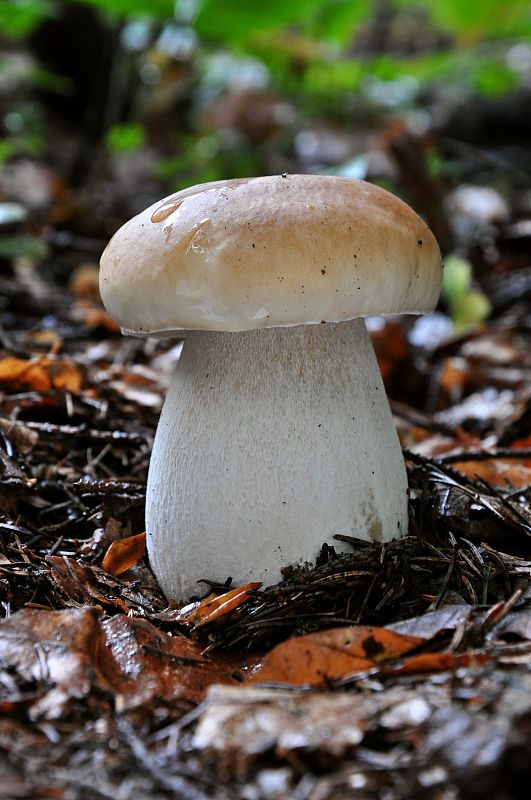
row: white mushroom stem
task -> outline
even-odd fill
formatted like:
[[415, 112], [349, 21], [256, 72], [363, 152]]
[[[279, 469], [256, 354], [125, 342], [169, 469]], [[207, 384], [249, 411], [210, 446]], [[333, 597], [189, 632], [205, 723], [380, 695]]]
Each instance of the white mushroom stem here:
[[189, 332], [162, 412], [154, 444], [148, 481], [146, 520], [150, 560], [166, 596], [183, 600], [206, 589], [198, 580], [204, 578], [223, 582], [231, 575], [236, 585], [255, 580], [271, 584], [280, 580], [282, 566], [315, 560], [324, 541], [339, 549], [349, 549], [333, 539], [335, 534], [346, 534], [368, 540], [385, 541], [407, 533], [407, 481], [404, 462], [376, 359], [363, 319], [340, 323], [264, 329], [235, 333]]

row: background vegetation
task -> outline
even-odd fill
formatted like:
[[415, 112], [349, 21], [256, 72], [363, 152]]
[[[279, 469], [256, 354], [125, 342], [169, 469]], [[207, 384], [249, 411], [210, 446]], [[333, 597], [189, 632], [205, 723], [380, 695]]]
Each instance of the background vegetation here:
[[[445, 253], [458, 252], [460, 260], [448, 260], [446, 295], [456, 325], [477, 321], [489, 312], [489, 303], [470, 286], [497, 262], [484, 240], [489, 225], [528, 213], [530, 176], [531, 8], [525, 0], [445, 0], [263, 0], [258, 4], [241, 0], [4, 0], [0, 8], [0, 198], [23, 207], [3, 206], [7, 224], [25, 219], [24, 229], [0, 229], [0, 254], [45, 257], [61, 229], [93, 240], [93, 256], [122, 221], [161, 196], [196, 182], [279, 172], [328, 172], [372, 180], [402, 195], [429, 221]], [[480, 193], [454, 195], [463, 185], [480, 187]], [[467, 259], [475, 247], [472, 268]]]
[[[310, 172], [327, 169], [364, 178], [372, 170], [366, 159], [368, 135], [397, 119], [421, 133], [441, 126], [472, 103], [494, 101], [528, 87], [531, 80], [531, 9], [526, 1], [418, 0], [264, 0], [258, 4], [239, 0], [88, 0], [84, 4], [54, 0], [4, 0], [0, 8], [0, 29], [4, 46], [0, 64], [1, 135], [0, 158], [3, 162], [17, 156], [43, 157], [70, 170], [77, 182], [98, 171], [104, 175], [134, 154], [136, 167], [144, 166], [142, 177], [169, 191], [194, 182], [295, 168]], [[429, 169], [456, 180], [456, 163], [439, 148], [429, 153]], [[57, 137], [69, 136], [67, 152], [57, 153]], [[471, 120], [465, 137], [472, 138], [477, 120]]]

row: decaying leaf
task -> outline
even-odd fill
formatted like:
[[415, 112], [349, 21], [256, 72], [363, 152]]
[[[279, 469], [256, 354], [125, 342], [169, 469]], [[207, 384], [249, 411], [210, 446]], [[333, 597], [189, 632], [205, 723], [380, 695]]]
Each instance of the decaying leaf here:
[[290, 754], [304, 750], [317, 754], [318, 759], [339, 759], [363, 740], [366, 728], [366, 719], [371, 713], [371, 701], [348, 693], [330, 694], [315, 691], [310, 695], [292, 691], [254, 687], [235, 687], [213, 686], [209, 691], [191, 745], [199, 756], [214, 762], [223, 770], [225, 779], [236, 777], [244, 779], [256, 760], [274, 751], [280, 763], [290, 759]]
[[67, 605], [78, 605], [87, 604], [96, 605], [111, 613], [119, 611], [126, 613], [143, 613], [146, 608], [159, 610], [164, 607], [165, 601], [149, 570], [141, 565], [132, 566], [125, 575], [121, 577], [111, 574], [96, 566], [91, 566], [65, 556], [47, 556], [46, 561], [50, 567], [50, 581], [67, 599]]
[[69, 701], [86, 697], [91, 690], [93, 681], [97, 683], [101, 680], [95, 656], [99, 649], [101, 636], [97, 612], [92, 607], [54, 612], [29, 609], [18, 612], [8, 619], [0, 622], [0, 657], [5, 665], [17, 675], [19, 683], [34, 686], [34, 696], [30, 711], [33, 717], [57, 718], [63, 713]]
[[399, 634], [384, 628], [365, 626], [355, 626], [344, 628], [337, 628], [326, 631], [293, 638], [276, 646], [266, 657], [262, 665], [250, 679], [250, 683], [280, 683], [294, 685], [322, 685], [333, 679], [337, 679], [354, 672], [370, 669], [378, 663], [399, 657], [412, 650], [424, 642], [423, 638]]
[[453, 631], [457, 626], [465, 623], [471, 614], [472, 608], [470, 605], [463, 604], [461, 605], [446, 605], [432, 612], [428, 612], [420, 616], [395, 623], [385, 627], [398, 633], [425, 638], [431, 638], [443, 631]]
[[[514, 764], [521, 779], [527, 753], [531, 679], [528, 673], [513, 681], [509, 673], [497, 674], [496, 689], [502, 693], [494, 702], [491, 672], [471, 683], [470, 679], [434, 680], [414, 684], [392, 683], [386, 686], [365, 686], [361, 691], [331, 692], [290, 690], [277, 688], [212, 686], [198, 711], [196, 728], [190, 742], [193, 762], [212, 771], [222, 785], [248, 781], [269, 771], [281, 789], [264, 797], [292, 797], [301, 773], [310, 776], [313, 795], [317, 797], [380, 797], [382, 786], [400, 786], [400, 797], [416, 797], [420, 787], [436, 786], [436, 794], [421, 792], [426, 797], [447, 797], [444, 789], [450, 778], [473, 788], [466, 796], [488, 796], [488, 784], [502, 763]], [[519, 797], [519, 793], [510, 792], [498, 796]], [[504, 754], [519, 760], [505, 761]], [[339, 795], [338, 786], [345, 787]]]
[[189, 704], [199, 702], [204, 696], [207, 687], [215, 683], [234, 683], [232, 676], [233, 667], [222, 660], [215, 661], [203, 655], [200, 647], [184, 636], [177, 634], [173, 636], [164, 633], [146, 620], [119, 615], [105, 621], [102, 625], [105, 645], [105, 654], [102, 658], [102, 668], [107, 680], [118, 697], [119, 710], [131, 709], [148, 704], [156, 698], [165, 702], [178, 701]]
[[107, 550], [103, 559], [102, 568], [111, 574], [116, 575], [120, 575], [128, 570], [144, 555], [146, 540], [146, 532], [114, 541], [110, 545]]
[[[202, 699], [207, 687], [214, 683], [232, 683], [232, 667], [222, 661], [214, 661], [202, 655], [200, 648], [182, 635], [168, 636], [146, 620], [121, 615], [102, 621], [96, 609], [88, 607], [58, 611], [25, 609], [0, 622], [0, 659], [19, 685], [32, 687], [32, 692], [26, 699], [31, 717], [55, 719], [67, 714], [70, 703], [102, 691], [112, 694], [120, 710], [148, 707], [155, 697], [160, 701], [192, 704]], [[21, 695], [13, 688], [15, 706]]]
[[80, 605], [86, 603], [93, 605], [98, 605], [127, 613], [129, 608], [123, 599], [105, 591], [104, 587], [99, 585], [97, 575], [92, 567], [82, 564], [78, 561], [64, 556], [63, 557], [49, 556], [47, 561], [51, 567], [51, 572], [54, 582], [69, 599]]

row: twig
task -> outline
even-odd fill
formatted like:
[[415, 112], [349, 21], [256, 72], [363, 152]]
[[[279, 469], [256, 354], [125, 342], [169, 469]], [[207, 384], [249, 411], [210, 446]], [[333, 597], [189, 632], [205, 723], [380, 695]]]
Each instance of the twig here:
[[469, 461], [481, 461], [497, 459], [531, 459], [531, 449], [523, 448], [496, 448], [492, 450], [470, 450], [459, 453], [452, 453], [447, 455], [437, 456], [432, 460], [436, 463], [441, 463], [448, 464]]
[[457, 548], [454, 548], [451, 560], [441, 588], [437, 596], [434, 606], [435, 609], [439, 608], [440, 605], [448, 588], [452, 575], [456, 565], [457, 559]]
[[145, 441], [150, 438], [148, 434], [138, 432], [102, 430], [92, 428], [88, 428], [82, 425], [76, 426], [45, 422], [25, 421], [24, 425], [30, 429], [45, 435], [82, 438], [107, 442], [128, 442], [135, 443], [141, 441]]

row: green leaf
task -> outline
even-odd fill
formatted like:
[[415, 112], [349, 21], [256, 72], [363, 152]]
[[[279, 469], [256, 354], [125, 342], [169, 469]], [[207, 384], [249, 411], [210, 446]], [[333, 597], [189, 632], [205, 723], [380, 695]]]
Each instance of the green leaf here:
[[16, 149], [15, 145], [11, 139], [2, 139], [0, 142], [0, 167], [13, 155]]
[[138, 123], [123, 123], [114, 125], [110, 128], [107, 134], [107, 146], [112, 153], [118, 153], [133, 152], [141, 148], [145, 142], [145, 131], [143, 126]]
[[516, 87], [519, 81], [518, 77], [512, 70], [505, 66], [495, 62], [488, 62], [478, 65], [472, 76], [474, 88], [481, 94], [488, 96], [493, 96], [500, 95]]
[[472, 277], [472, 267], [468, 261], [456, 255], [450, 255], [445, 258], [444, 267], [442, 294], [450, 303], [454, 301], [470, 289]]
[[44, 17], [53, 15], [55, 8], [49, 0], [0, 0], [0, 30], [3, 35], [16, 39], [19, 39], [29, 35]]
[[488, 317], [491, 307], [487, 297], [479, 291], [471, 288], [472, 280], [472, 266], [468, 261], [456, 255], [449, 255], [445, 260], [442, 293], [448, 304], [455, 329], [460, 330], [479, 323]]
[[478, 324], [483, 321], [489, 316], [491, 309], [489, 301], [485, 295], [479, 291], [473, 290], [461, 296], [451, 309], [454, 328], [459, 331]]
[[47, 246], [42, 240], [29, 236], [10, 236], [8, 237], [0, 237], [0, 257], [5, 258], [26, 258], [32, 260], [38, 260], [44, 258], [47, 254], [48, 250]]
[[332, 41], [345, 45], [351, 41], [353, 33], [360, 24], [370, 16], [371, 10], [371, 3], [367, 0], [329, 0], [329, 2], [322, 2], [309, 26], [310, 33], [317, 39]]
[[[99, 8], [108, 13], [114, 15], [121, 17], [137, 16], [150, 17], [164, 20], [173, 18], [175, 4], [174, 0], [81, 0], [87, 4]], [[71, 3], [77, 0], [70, 0]]]
[[[431, 12], [432, 18], [441, 29], [450, 31], [469, 41], [481, 39], [488, 37], [503, 38], [511, 36], [523, 36], [531, 34], [531, 7], [528, 0], [483, 0], [443, 0], [418, 0], [418, 4], [427, 7]], [[401, 6], [411, 6], [411, 0], [394, 0]]]
[[261, 0], [257, 2], [250, 0], [203, 0], [195, 20], [194, 27], [200, 36], [210, 40], [229, 42], [246, 40], [254, 34], [275, 31], [293, 22], [303, 24], [310, 21], [313, 14], [323, 6], [323, 0]]
[[361, 62], [349, 59], [331, 62], [316, 62], [310, 65], [306, 71], [304, 78], [306, 88], [311, 91], [332, 93], [353, 91], [358, 88], [361, 80], [366, 73], [366, 66]]

